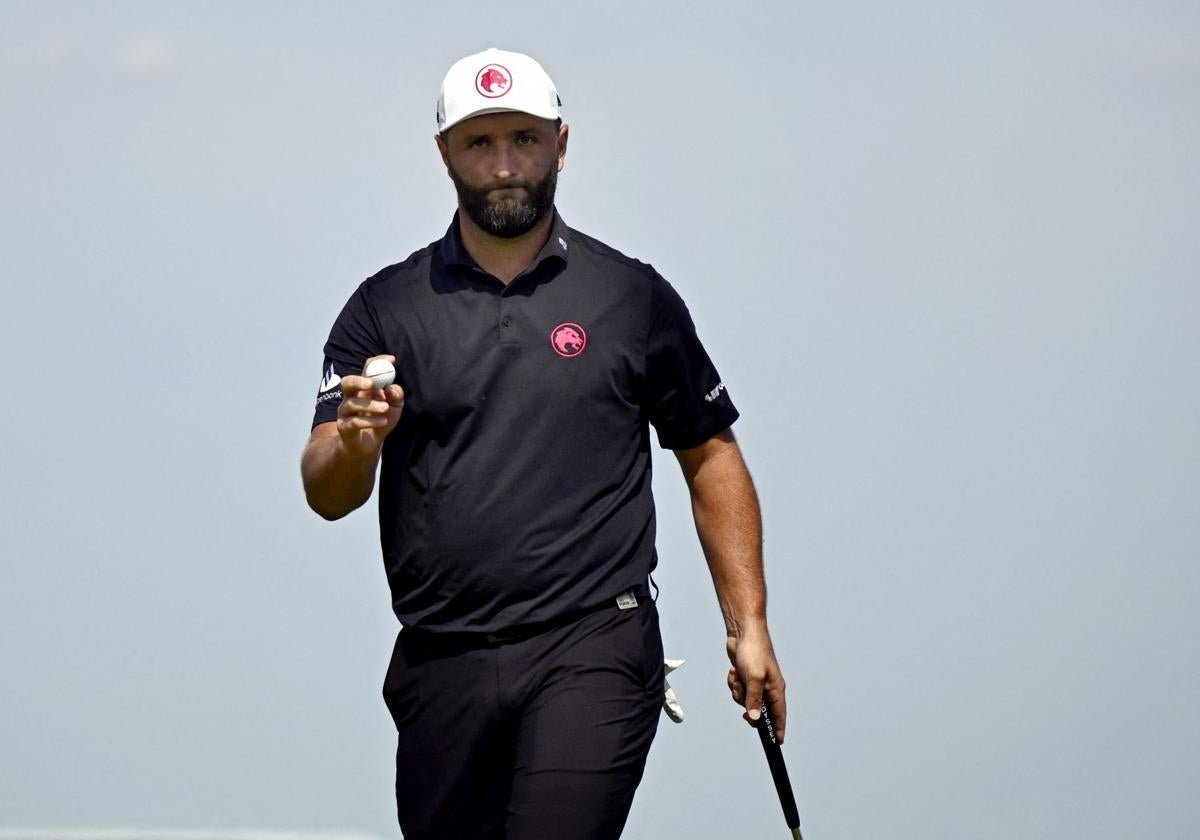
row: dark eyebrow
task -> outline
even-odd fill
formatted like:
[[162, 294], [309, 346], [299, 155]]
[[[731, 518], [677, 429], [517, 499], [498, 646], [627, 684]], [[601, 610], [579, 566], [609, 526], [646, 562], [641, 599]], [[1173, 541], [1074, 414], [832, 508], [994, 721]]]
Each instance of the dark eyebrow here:
[[487, 133], [476, 133], [474, 134], [468, 134], [461, 137], [461, 142], [467, 145], [471, 145], [477, 140], [481, 138], [485, 138], [489, 136]]
[[[516, 137], [526, 135], [537, 135], [541, 127], [537, 123], [525, 126], [516, 128], [507, 133], [509, 136]], [[476, 133], [463, 135], [461, 140], [465, 145], [470, 146], [478, 140], [492, 137], [494, 133], [484, 132], [478, 132]]]

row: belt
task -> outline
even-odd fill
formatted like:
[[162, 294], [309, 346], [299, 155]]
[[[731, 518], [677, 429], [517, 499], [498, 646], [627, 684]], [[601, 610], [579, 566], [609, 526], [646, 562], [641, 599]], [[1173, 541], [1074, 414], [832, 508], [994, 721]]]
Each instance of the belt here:
[[466, 635], [479, 635], [480, 640], [488, 644], [503, 644], [519, 641], [549, 630], [572, 622], [587, 615], [616, 607], [621, 610], [636, 608], [639, 604], [639, 599], [650, 599], [649, 586], [641, 585], [629, 589], [621, 593], [614, 599], [603, 602], [595, 606], [574, 611], [546, 622], [519, 626], [485, 634], [462, 634]]
[[441, 632], [434, 630], [424, 630], [418, 627], [404, 627], [399, 638], [420, 649], [445, 651], [494, 646], [520, 641], [571, 623], [587, 615], [610, 609], [630, 609], [645, 601], [650, 599], [650, 590], [645, 584], [627, 589], [615, 598], [606, 600], [594, 606], [572, 611], [547, 621], [516, 626], [486, 633], [466, 631]]

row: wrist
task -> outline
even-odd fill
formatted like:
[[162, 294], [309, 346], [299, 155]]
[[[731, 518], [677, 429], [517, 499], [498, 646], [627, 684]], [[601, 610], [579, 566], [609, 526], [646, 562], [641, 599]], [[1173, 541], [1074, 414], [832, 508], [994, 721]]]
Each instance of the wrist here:
[[727, 637], [740, 640], [748, 638], [763, 637], [769, 637], [769, 633], [765, 615], [757, 615], [739, 618], [726, 618]]

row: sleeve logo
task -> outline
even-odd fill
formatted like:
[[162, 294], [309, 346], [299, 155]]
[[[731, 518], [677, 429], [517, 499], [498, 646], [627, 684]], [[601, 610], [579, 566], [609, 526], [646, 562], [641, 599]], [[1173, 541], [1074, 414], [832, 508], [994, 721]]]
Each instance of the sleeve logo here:
[[716, 400], [726, 388], [725, 383], [721, 382], [704, 396], [704, 400], [710, 403]]
[[340, 387], [341, 377], [334, 371], [333, 362], [328, 362], [320, 385], [317, 400], [318, 405], [331, 400], [336, 400], [340, 401], [343, 395]]
[[340, 384], [341, 378], [334, 370], [332, 362], [329, 362], [326, 368], [319, 389], [319, 393], [324, 393], [333, 389]]

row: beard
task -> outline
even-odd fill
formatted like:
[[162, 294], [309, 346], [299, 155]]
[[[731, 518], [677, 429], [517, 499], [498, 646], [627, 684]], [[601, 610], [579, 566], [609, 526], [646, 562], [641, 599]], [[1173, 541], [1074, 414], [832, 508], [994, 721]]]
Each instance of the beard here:
[[457, 192], [459, 204], [473, 222], [490, 235], [502, 238], [513, 238], [523, 235], [535, 227], [553, 207], [558, 173], [556, 160], [541, 178], [536, 180], [526, 180], [522, 186], [526, 194], [520, 198], [504, 198], [497, 201], [490, 201], [487, 194], [498, 187], [479, 187], [469, 184], [450, 166], [449, 173]]

